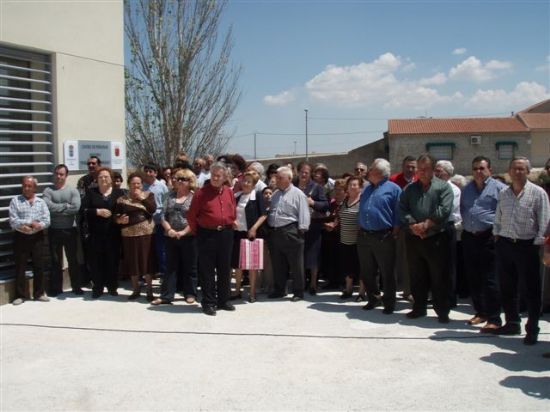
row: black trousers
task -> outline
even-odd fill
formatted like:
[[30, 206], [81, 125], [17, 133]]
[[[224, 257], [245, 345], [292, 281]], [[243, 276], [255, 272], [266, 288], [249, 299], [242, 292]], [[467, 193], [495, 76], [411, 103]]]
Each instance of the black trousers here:
[[183, 287], [184, 296], [197, 296], [197, 276], [198, 254], [196, 236], [186, 236], [179, 239], [169, 238], [165, 238], [166, 258], [166, 270], [161, 289], [161, 298], [166, 300], [173, 301], [177, 286], [177, 279], [181, 274]]
[[268, 238], [268, 243], [272, 264], [274, 276], [274, 294], [286, 295], [286, 283], [290, 273], [292, 277], [293, 283], [293, 291], [294, 295], [304, 297], [304, 236], [300, 233], [296, 224], [292, 224], [286, 227], [271, 229]]
[[371, 303], [377, 299], [378, 287], [377, 277], [379, 269], [382, 277], [383, 298], [384, 308], [394, 310], [396, 301], [396, 281], [395, 270], [396, 243], [391, 230], [385, 232], [375, 233], [370, 233], [360, 230], [358, 235], [357, 248], [359, 256], [361, 275], [365, 283], [368, 298]]
[[201, 228], [199, 227], [197, 235], [198, 251], [198, 259], [199, 277], [202, 293], [202, 306], [222, 305], [226, 304], [230, 296], [231, 266], [231, 258], [233, 243], [233, 229], [224, 229], [220, 231]]
[[528, 312], [527, 331], [538, 332], [538, 322], [540, 317], [542, 285], [539, 256], [540, 246], [535, 245], [531, 241], [520, 241], [516, 243], [501, 237], [495, 243], [496, 257], [496, 269], [500, 281], [502, 305], [507, 323], [520, 323], [519, 306], [519, 293], [520, 281], [524, 286], [525, 294]]
[[120, 245], [118, 238], [114, 235], [92, 233], [87, 241], [88, 249], [88, 257], [90, 260], [91, 274], [93, 285], [93, 291], [102, 293], [105, 287], [110, 291], [116, 290], [118, 286], [117, 272], [119, 263]]
[[501, 325], [500, 312], [500, 291], [499, 284], [495, 268], [495, 245], [491, 230], [477, 235], [463, 230], [462, 237], [463, 259], [466, 275], [469, 280], [471, 297], [476, 316], [484, 317], [491, 323]]
[[30, 297], [25, 274], [27, 262], [30, 256], [31, 260], [33, 273], [33, 298], [38, 298], [44, 294], [44, 285], [45, 281], [44, 272], [44, 231], [40, 231], [34, 234], [28, 235], [15, 231], [14, 236], [15, 267], [16, 277], [16, 289], [15, 298], [29, 299]]
[[65, 250], [65, 254], [67, 258], [71, 285], [73, 291], [81, 287], [79, 272], [79, 266], [77, 260], [77, 247], [78, 237], [76, 228], [61, 229], [49, 228], [48, 231], [49, 246], [51, 261], [51, 271], [49, 281], [48, 293], [53, 296], [63, 292], [63, 250]]
[[413, 309], [421, 312], [426, 311], [428, 294], [431, 287], [434, 310], [438, 316], [448, 315], [450, 308], [450, 303], [449, 299], [451, 282], [449, 268], [449, 241], [447, 232], [444, 231], [424, 239], [422, 239], [417, 236], [407, 233], [406, 238], [407, 257], [411, 276], [411, 289], [414, 299]]

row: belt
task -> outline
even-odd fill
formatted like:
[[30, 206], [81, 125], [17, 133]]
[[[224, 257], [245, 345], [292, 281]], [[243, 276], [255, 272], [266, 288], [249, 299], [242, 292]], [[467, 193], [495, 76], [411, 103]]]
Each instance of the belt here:
[[489, 229], [482, 231], [472, 232], [464, 230], [464, 233], [475, 237], [488, 237], [492, 235], [492, 228], [489, 228]]
[[508, 243], [510, 243], [520, 245], [533, 245], [534, 239], [517, 239], [500, 236], [499, 235], [499, 239], [501, 239]]
[[207, 230], [216, 231], [220, 231], [232, 229], [233, 226], [231, 225], [218, 225], [220, 226], [210, 227], [202, 227], [201, 225], [200, 229]]
[[298, 225], [297, 222], [293, 222], [291, 223], [283, 226], [275, 227], [270, 227], [271, 230], [276, 231], [286, 230], [297, 226]]
[[380, 230], [368, 230], [361, 228], [360, 227], [360, 232], [371, 235], [379, 235], [388, 233], [394, 230], [392, 229], [394, 228], [388, 228]]

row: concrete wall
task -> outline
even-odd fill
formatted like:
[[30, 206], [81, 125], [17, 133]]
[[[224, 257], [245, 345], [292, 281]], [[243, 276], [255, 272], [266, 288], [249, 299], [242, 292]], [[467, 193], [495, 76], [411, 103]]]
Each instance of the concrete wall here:
[[550, 157], [550, 130], [543, 130], [539, 131], [531, 131], [531, 152], [530, 159], [534, 167], [540, 167], [544, 166], [546, 162]]
[[[374, 159], [380, 157], [386, 158], [384, 140], [379, 140], [357, 148], [347, 153], [328, 154], [318, 155], [313, 155], [309, 156], [309, 162], [313, 164], [318, 163], [322, 163], [326, 164], [332, 177], [340, 176], [347, 172], [352, 173], [356, 162], [362, 162], [368, 165]], [[279, 157], [264, 159], [257, 159], [267, 168], [268, 164], [275, 163], [282, 165], [291, 161], [295, 166], [300, 162], [305, 160], [305, 156], [290, 156], [288, 157]]]
[[498, 174], [506, 172], [508, 168], [509, 160], [500, 160], [498, 154], [495, 144], [500, 141], [511, 141], [516, 142], [518, 146], [515, 151], [515, 155], [531, 156], [531, 146], [529, 143], [530, 135], [527, 131], [523, 133], [505, 134], [504, 133], [492, 134], [481, 134], [481, 145], [471, 145], [470, 140], [471, 134], [433, 135], [390, 135], [388, 139], [389, 147], [390, 159], [391, 165], [398, 165], [406, 155], [418, 156], [420, 154], [426, 152], [426, 143], [455, 143], [452, 162], [455, 167], [455, 174], [471, 175], [471, 162], [474, 157], [479, 155], [483, 155], [491, 159], [493, 172]]
[[[26, 1], [0, 0], [0, 42], [10, 46], [52, 55], [52, 88], [54, 135], [56, 162], [63, 162], [63, 144], [65, 140], [105, 140], [125, 142], [123, 0], [98, 0], [91, 2], [82, 2], [70, 0], [48, 0]], [[80, 174], [70, 176], [71, 183], [75, 183]]]

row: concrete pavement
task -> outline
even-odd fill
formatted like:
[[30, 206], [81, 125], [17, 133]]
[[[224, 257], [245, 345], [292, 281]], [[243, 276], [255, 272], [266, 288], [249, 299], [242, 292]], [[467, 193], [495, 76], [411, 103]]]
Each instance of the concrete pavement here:
[[360, 303], [339, 301], [337, 292], [321, 294], [296, 303], [284, 299], [272, 301], [260, 295], [257, 303], [238, 303], [236, 312], [219, 312], [216, 317], [203, 316], [198, 305], [187, 305], [181, 299], [171, 306], [151, 307], [143, 298], [136, 302], [127, 302], [128, 290], [121, 290], [121, 296], [90, 300], [88, 291], [84, 298], [66, 294], [47, 303], [27, 302], [20, 306], [5, 305], [1, 307], [1, 410], [132, 410], [518, 410], [550, 410], [550, 359], [541, 358], [541, 353], [550, 351], [550, 324], [543, 319], [539, 344], [532, 347], [523, 346], [521, 337], [496, 337], [482, 335], [464, 322], [471, 316], [470, 306], [463, 302], [452, 312], [450, 325], [440, 325], [431, 309], [427, 318], [408, 320], [404, 315], [409, 308], [407, 302], [400, 302], [394, 315], [384, 315], [380, 308], [366, 313]]

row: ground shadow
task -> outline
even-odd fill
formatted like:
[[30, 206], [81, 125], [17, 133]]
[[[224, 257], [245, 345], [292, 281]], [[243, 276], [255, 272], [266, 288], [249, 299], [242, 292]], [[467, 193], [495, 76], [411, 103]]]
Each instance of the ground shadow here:
[[546, 400], [550, 399], [550, 377], [546, 376], [540, 377], [516, 376], [509, 376], [498, 383], [503, 386], [508, 388], [519, 389], [526, 395], [534, 398]]

